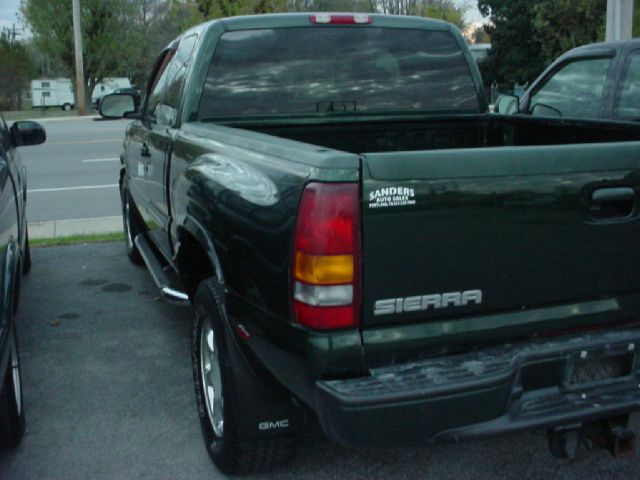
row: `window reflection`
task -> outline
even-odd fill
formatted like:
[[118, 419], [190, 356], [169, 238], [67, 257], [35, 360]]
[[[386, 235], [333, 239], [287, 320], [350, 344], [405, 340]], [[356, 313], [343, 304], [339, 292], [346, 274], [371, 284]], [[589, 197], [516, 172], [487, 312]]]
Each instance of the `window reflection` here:
[[[598, 58], [576, 61], [568, 64], [552, 76], [540, 90], [532, 96], [530, 104], [529, 111], [535, 115], [539, 112], [547, 112], [553, 109], [564, 117], [586, 118], [591, 117], [597, 117], [601, 116], [602, 98], [607, 73], [611, 58]], [[536, 108], [536, 105], [541, 105], [548, 108]]]
[[616, 104], [613, 114], [624, 117], [631, 117], [635, 119], [640, 119], [640, 50], [631, 54], [626, 70], [617, 95]]
[[255, 30], [225, 33], [219, 42], [209, 69], [199, 110], [199, 118], [228, 115], [401, 110], [479, 112], [479, 106], [474, 84], [460, 48], [450, 33], [418, 30], [340, 27]]

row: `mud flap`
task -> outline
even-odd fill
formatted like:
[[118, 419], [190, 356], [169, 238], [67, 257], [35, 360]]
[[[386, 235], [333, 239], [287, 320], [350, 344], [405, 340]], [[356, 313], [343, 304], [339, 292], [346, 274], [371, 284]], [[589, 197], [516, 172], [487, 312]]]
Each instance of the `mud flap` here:
[[240, 345], [237, 337], [233, 332], [232, 323], [227, 314], [224, 299], [224, 288], [217, 284], [214, 293], [219, 317], [222, 321], [225, 338], [233, 373], [232, 380], [236, 400], [236, 404], [234, 408], [236, 424], [238, 428], [238, 434], [243, 438], [260, 438], [283, 435], [291, 436], [301, 431], [305, 422], [305, 410], [289, 393], [272, 378], [265, 374], [261, 374], [254, 368]]

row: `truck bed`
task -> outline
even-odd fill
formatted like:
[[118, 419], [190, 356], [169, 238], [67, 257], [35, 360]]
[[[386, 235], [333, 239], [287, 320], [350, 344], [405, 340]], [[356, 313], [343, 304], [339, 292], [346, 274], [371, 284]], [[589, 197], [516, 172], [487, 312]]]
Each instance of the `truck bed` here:
[[369, 153], [444, 149], [587, 143], [640, 140], [640, 128], [637, 124], [624, 122], [570, 121], [559, 119], [544, 119], [521, 116], [483, 115], [428, 116], [412, 118], [405, 116], [364, 119], [344, 118], [332, 118], [309, 120], [302, 118], [297, 121], [275, 119], [258, 121], [247, 120], [229, 123], [227, 125], [288, 139], [352, 153]]
[[233, 126], [270, 135], [254, 137], [269, 144], [277, 137], [361, 155], [363, 264], [362, 335], [369, 364], [383, 364], [416, 354], [431, 356], [444, 348], [455, 351], [569, 329], [628, 324], [640, 311], [640, 274], [635, 267], [640, 261], [635, 244], [640, 235], [640, 176], [640, 142], [640, 125], [628, 123], [546, 120], [510, 116], [474, 115], [421, 119], [315, 122], [245, 124]]

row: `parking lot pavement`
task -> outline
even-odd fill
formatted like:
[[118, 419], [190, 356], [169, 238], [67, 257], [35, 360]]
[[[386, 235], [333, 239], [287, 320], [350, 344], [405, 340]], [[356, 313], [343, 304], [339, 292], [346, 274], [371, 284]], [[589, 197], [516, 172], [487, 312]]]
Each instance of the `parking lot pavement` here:
[[[0, 480], [145, 479], [163, 480], [218, 479], [223, 477], [211, 464], [202, 443], [195, 406], [190, 367], [190, 309], [171, 306], [159, 300], [154, 285], [144, 269], [129, 264], [121, 242], [32, 249], [33, 271], [25, 278], [17, 323], [21, 346], [27, 431], [24, 441], [16, 450], [0, 454]], [[372, 450], [342, 448], [326, 440], [317, 427], [311, 426], [300, 440], [300, 452], [289, 465], [264, 478], [283, 480], [304, 479], [577, 479], [635, 479], [640, 477], [640, 455], [624, 460], [614, 460], [604, 451], [586, 453], [573, 462], [556, 461], [547, 452], [544, 434], [528, 433], [463, 444], [406, 449]], [[637, 417], [632, 426], [640, 431]]]

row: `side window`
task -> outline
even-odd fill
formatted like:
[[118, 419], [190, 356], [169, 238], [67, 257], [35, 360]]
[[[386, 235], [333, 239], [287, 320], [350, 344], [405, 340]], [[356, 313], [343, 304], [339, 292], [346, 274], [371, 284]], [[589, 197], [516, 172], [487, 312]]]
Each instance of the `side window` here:
[[630, 117], [634, 119], [640, 119], [640, 50], [636, 50], [632, 52], [627, 60], [624, 73], [617, 91], [613, 114], [620, 117]]
[[531, 98], [529, 110], [533, 115], [548, 115], [550, 111], [554, 111], [565, 117], [583, 118], [596, 117], [601, 115], [602, 102], [607, 73], [611, 62], [611, 58], [590, 58], [592, 59], [578, 60], [567, 64], [555, 73]]
[[180, 99], [180, 93], [191, 55], [193, 51], [197, 37], [196, 35], [191, 35], [182, 40], [166, 70], [166, 78], [165, 89], [161, 102], [158, 106], [157, 122], [166, 125], [171, 125], [174, 123]]
[[162, 92], [167, 79], [167, 66], [175, 53], [175, 50], [167, 50], [159, 60], [158, 58], [159, 65], [156, 70], [155, 75], [148, 89], [147, 100], [144, 117], [150, 121], [157, 121], [158, 111], [158, 106], [162, 96]]

